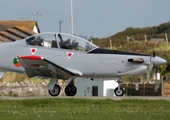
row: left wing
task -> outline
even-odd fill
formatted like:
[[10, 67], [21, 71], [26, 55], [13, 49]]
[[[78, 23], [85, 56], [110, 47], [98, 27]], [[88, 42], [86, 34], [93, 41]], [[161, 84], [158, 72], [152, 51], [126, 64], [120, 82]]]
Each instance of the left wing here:
[[62, 67], [44, 58], [40, 56], [18, 56], [18, 60], [19, 60], [21, 64], [25, 69], [26, 74], [30, 77], [40, 76], [52, 78], [53, 77], [55, 77], [63, 79], [68, 79], [70, 77], [74, 76], [78, 76], [73, 70], [73, 72]]

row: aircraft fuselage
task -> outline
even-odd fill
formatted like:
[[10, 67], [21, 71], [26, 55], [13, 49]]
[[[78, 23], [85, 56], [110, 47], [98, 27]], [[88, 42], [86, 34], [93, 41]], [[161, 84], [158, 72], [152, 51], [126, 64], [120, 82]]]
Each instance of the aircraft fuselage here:
[[[36, 55], [41, 56], [49, 60], [54, 63], [67, 69], [73, 69], [82, 72], [83, 77], [84, 76], [95, 77], [99, 76], [104, 77], [118, 76], [123, 75], [123, 76], [136, 75], [144, 74], [146, 72], [147, 66], [146, 68], [146, 63], [150, 61], [150, 56], [130, 55], [109, 54], [101, 54], [91, 53], [91, 54], [81, 51], [76, 51], [64, 49], [52, 48], [47, 48], [38, 46], [34, 46], [26, 45], [24, 41], [16, 41], [18, 42], [4, 44], [0, 44], [0, 50], [1, 60], [0, 67], [2, 70], [15, 72], [24, 73], [25, 69], [21, 66], [22, 67], [16, 67], [13, 62], [14, 58], [18, 56], [21, 56], [32, 55], [31, 48], [36, 49], [36, 52], [33, 54]], [[144, 59], [145, 62], [141, 64], [142, 63], [137, 63], [135, 64], [127, 61], [131, 58], [140, 58]], [[69, 59], [68, 53], [72, 54], [70, 58]], [[136, 70], [136, 74], [135, 71], [132, 73], [128, 72], [134, 70]]]

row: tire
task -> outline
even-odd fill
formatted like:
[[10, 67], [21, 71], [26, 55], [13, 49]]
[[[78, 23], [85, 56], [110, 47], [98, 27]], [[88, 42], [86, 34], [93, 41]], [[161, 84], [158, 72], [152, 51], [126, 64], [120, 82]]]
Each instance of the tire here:
[[72, 84], [71, 85], [67, 85], [65, 89], [65, 94], [68, 96], [75, 96], [77, 92], [77, 88]]
[[118, 91], [118, 86], [114, 91], [115, 95], [118, 96], [123, 96], [124, 94], [124, 90], [121, 86], [120, 88], [120, 91]]
[[61, 88], [59, 85], [55, 84], [54, 88], [52, 89], [54, 90], [48, 90], [49, 94], [52, 96], [58, 96], [60, 94]]

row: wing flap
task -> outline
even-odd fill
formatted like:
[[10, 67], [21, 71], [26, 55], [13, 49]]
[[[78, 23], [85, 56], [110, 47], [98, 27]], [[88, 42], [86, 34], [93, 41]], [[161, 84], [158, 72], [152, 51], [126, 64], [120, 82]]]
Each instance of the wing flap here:
[[18, 60], [19, 60], [21, 64], [25, 69], [26, 74], [30, 77], [40, 76], [47, 77], [52, 78], [50, 77], [55, 77], [65, 79], [67, 79], [72, 76], [76, 76], [77, 75], [72, 72], [52, 62], [40, 56], [18, 56]]

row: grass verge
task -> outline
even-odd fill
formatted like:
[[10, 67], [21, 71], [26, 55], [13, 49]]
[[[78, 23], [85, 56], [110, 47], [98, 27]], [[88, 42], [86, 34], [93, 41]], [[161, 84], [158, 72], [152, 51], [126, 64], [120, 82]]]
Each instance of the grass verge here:
[[170, 101], [160, 100], [140, 100], [134, 99], [120, 100], [117, 101], [108, 99], [104, 100], [99, 100], [81, 99], [67, 98], [69, 99], [55, 98], [47, 98], [45, 99], [38, 99], [16, 100], [0, 100], [0, 119], [2, 120], [6, 120], [10, 119], [15, 120], [32, 120], [30, 119], [39, 120], [88, 120], [86, 119], [93, 120], [146, 120], [168, 120], [170, 117]]

